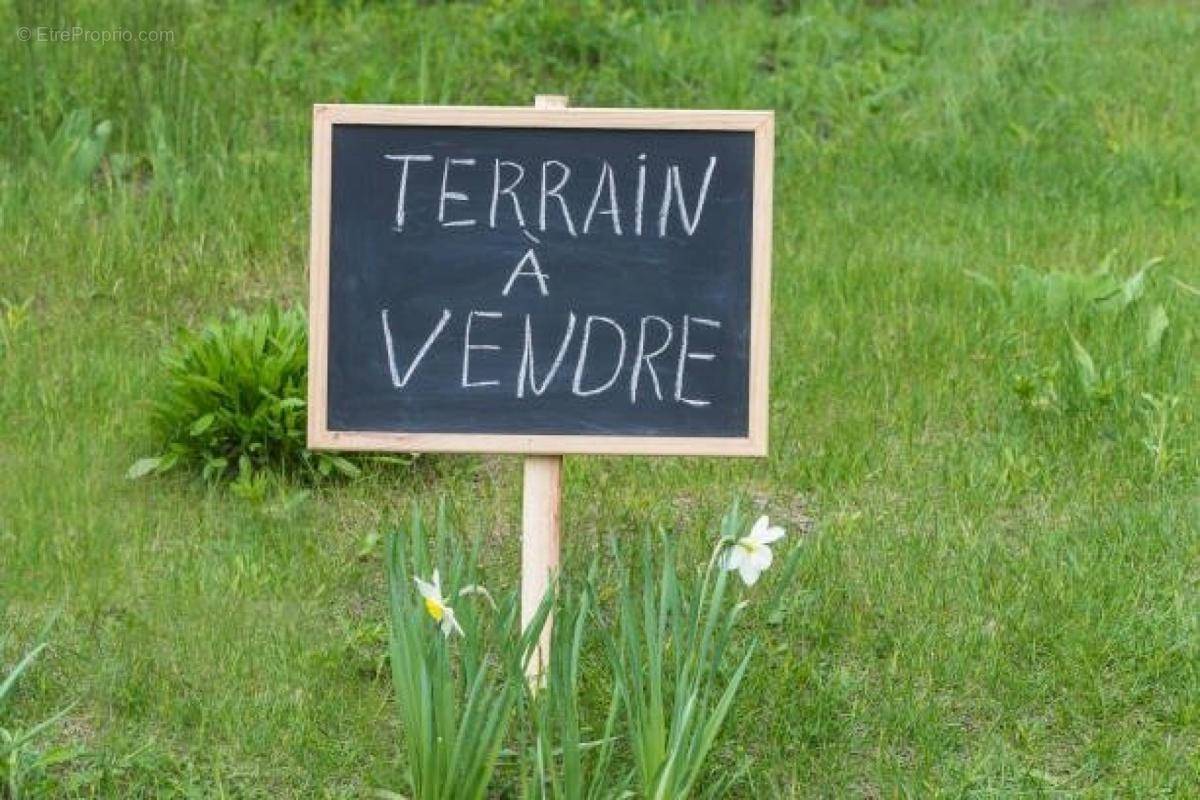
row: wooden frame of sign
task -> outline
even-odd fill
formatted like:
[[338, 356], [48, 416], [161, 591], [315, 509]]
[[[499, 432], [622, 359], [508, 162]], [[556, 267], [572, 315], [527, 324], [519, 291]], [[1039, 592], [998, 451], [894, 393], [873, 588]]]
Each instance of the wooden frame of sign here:
[[[736, 456], [765, 456], [768, 439], [769, 344], [774, 114], [767, 111], [639, 110], [586, 108], [452, 107], [363, 105], [315, 105], [313, 130], [310, 304], [308, 445], [314, 449], [416, 452], [472, 452], [557, 455], [566, 454]], [[328, 397], [332, 158], [333, 129], [339, 125], [368, 126], [441, 126], [457, 128], [490, 128], [676, 131], [740, 131], [753, 133], [753, 215], [750, 248], [750, 273], [748, 422], [745, 436], [691, 436], [429, 432], [331, 430], [327, 423]]]

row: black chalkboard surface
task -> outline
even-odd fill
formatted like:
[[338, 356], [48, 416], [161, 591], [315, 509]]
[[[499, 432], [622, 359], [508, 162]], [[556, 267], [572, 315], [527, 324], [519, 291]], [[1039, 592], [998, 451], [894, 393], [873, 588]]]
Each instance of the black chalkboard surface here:
[[[318, 441], [341, 447], [560, 451], [563, 437], [589, 437], [597, 451], [654, 452], [653, 439], [673, 440], [677, 451], [722, 452], [721, 442], [765, 444], [765, 432], [751, 431], [755, 293], [756, 218], [769, 217], [769, 193], [763, 194], [757, 119], [739, 129], [626, 128], [570, 110], [575, 127], [543, 127], [545, 113], [521, 109], [511, 124], [432, 124], [422, 118], [395, 125], [353, 115], [327, 126], [327, 153], [314, 154], [314, 313], [314, 341], [320, 340], [317, 414]], [[466, 436], [492, 437], [473, 449]]]

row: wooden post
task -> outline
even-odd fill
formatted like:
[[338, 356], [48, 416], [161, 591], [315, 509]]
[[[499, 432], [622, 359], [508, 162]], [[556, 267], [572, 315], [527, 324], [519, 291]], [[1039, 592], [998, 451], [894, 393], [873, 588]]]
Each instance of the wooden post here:
[[[562, 455], [546, 456], [527, 456], [524, 461], [522, 560], [521, 585], [521, 608], [522, 628], [526, 627], [537, 611], [559, 567], [561, 520], [560, 512]], [[552, 617], [547, 617], [535, 653], [528, 665], [527, 673], [531, 681], [540, 682], [549, 657]]]
[[[523, 475], [521, 608], [522, 629], [526, 628], [536, 613], [559, 568], [561, 537], [561, 477], [563, 460], [561, 455], [525, 456]], [[542, 685], [549, 656], [553, 618], [546, 618], [535, 653], [527, 668], [527, 675], [534, 686]], [[570, 98], [564, 95], [536, 95], [534, 105], [537, 109], [562, 109], [567, 107]]]

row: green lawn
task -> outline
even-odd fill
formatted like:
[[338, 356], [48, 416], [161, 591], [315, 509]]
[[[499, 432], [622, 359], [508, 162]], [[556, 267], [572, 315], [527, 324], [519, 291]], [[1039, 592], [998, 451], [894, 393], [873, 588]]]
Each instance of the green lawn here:
[[[416, 501], [450, 500], [465, 530], [489, 537], [488, 583], [502, 589], [518, 580], [520, 460], [507, 457], [439, 457], [417, 470], [373, 469], [357, 483], [318, 487], [306, 502], [285, 509], [286, 485], [259, 504], [183, 475], [126, 481], [127, 466], [153, 449], [146, 413], [161, 350], [178, 330], [235, 308], [306, 302], [310, 105], [323, 101], [526, 105], [537, 92], [568, 93], [577, 106], [775, 108], [778, 126], [770, 458], [764, 460], [568, 458], [564, 496], [565, 555], [577, 567], [618, 537], [661, 526], [678, 537], [688, 558], [709, 548], [720, 514], [736, 494], [784, 522], [804, 555], [780, 617], [753, 621], [764, 640], [713, 766], [755, 758], [744, 797], [1200, 796], [1200, 445], [1197, 323], [1200, 315], [1200, 13], [1191, 4], [869, 4], [708, 4], [651, 11], [598, 4], [294, 4], [219, 12], [206, 4], [14, 3], [0, 15], [0, 549], [0, 665], [11, 666], [54, 618], [48, 647], [0, 714], [0, 728], [33, 722], [74, 703], [43, 745], [83, 750], [36, 782], [51, 797], [363, 797], [375, 786], [400, 787], [397, 730], [386, 672], [382, 548], [373, 538]], [[18, 27], [173, 30], [172, 43], [21, 42]], [[1122, 281], [1152, 259], [1140, 295], [1101, 304], [1055, 301], [1104, 263]], [[94, 173], [80, 151], [104, 145], [106, 156]], [[108, 142], [86, 138], [103, 120], [112, 121]]]

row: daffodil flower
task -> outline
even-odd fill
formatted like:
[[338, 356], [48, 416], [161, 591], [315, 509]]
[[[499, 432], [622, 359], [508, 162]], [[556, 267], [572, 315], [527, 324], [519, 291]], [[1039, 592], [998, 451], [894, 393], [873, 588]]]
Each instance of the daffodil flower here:
[[423, 598], [426, 611], [438, 624], [444, 636], [449, 637], [453, 632], [464, 636], [464, 631], [458, 623], [452, 608], [446, 604], [442, 595], [439, 572], [435, 569], [432, 575], [432, 580], [427, 582], [418, 577], [413, 577], [419, 592]]
[[726, 570], [737, 570], [746, 585], [750, 586], [756, 583], [761, 573], [771, 566], [773, 556], [769, 545], [784, 537], [785, 533], [782, 527], [769, 525], [768, 517], [764, 515], [756, 521], [748, 534], [729, 545], [723, 556], [722, 567]]

